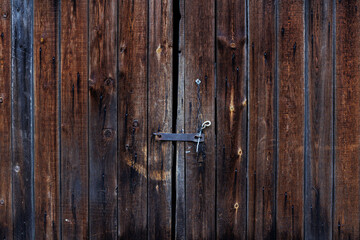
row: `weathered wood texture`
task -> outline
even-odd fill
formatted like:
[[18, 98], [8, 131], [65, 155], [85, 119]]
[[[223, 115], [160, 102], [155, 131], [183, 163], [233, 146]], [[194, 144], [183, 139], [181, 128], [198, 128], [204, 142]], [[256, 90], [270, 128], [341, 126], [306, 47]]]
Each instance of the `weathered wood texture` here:
[[11, 94], [12, 98], [12, 108], [11, 113], [12, 121], [11, 132], [12, 154], [12, 169], [13, 223], [14, 239], [32, 239], [34, 236], [34, 200], [33, 171], [34, 167], [33, 154], [33, 56], [33, 47], [32, 43], [33, 35], [33, 2], [30, 0], [12, 0], [11, 12], [6, 12], [2, 13], [2, 17], [8, 19], [11, 15], [12, 29], [12, 57], [12, 90]]
[[148, 138], [149, 148], [148, 173], [148, 239], [170, 239], [172, 231], [172, 184], [173, 144], [170, 142], [156, 142], [152, 133], [157, 132], [172, 132], [173, 116], [172, 112], [173, 104], [173, 82], [172, 78], [173, 74], [172, 70], [173, 48], [173, 0], [149, 0], [149, 31], [148, 88]]
[[34, 103], [35, 123], [34, 142], [35, 148], [34, 157], [35, 165], [34, 169], [35, 211], [35, 233], [36, 239], [60, 239], [60, 226], [59, 217], [60, 209], [59, 194], [60, 190], [59, 186], [60, 182], [59, 172], [59, 157], [58, 106], [58, 62], [58, 20], [59, 8], [58, 1], [48, 1], [44, 2], [37, 0], [34, 3]]
[[148, 105], [148, 84], [147, 80], [148, 72], [147, 68], [148, 64], [148, 54], [147, 50], [148, 32], [148, 1], [144, 0], [124, 1], [119, 1], [119, 44], [118, 48], [119, 52], [119, 70], [118, 115], [119, 143], [118, 148], [119, 154], [118, 161], [119, 165], [118, 170], [118, 235], [120, 239], [146, 239], [148, 231], [147, 206], [148, 201], [147, 186], [150, 176], [148, 173]]
[[12, 199], [12, 173], [11, 150], [11, 70], [11, 22], [10, 17], [11, 11], [10, 0], [2, 1], [0, 8], [0, 12], [2, 16], [0, 16], [0, 134], [1, 138], [0, 145], [0, 218], [0, 239], [12, 239], [13, 237]]
[[61, 212], [62, 237], [66, 239], [85, 239], [89, 237], [88, 208], [88, 175], [89, 171], [88, 160], [89, 151], [88, 144], [88, 66], [88, 1], [84, 0], [61, 0], [61, 14], [60, 18], [61, 22], [61, 53], [61, 107], [61, 200]]
[[332, 199], [333, 143], [332, 139], [333, 129], [333, 36], [333, 2], [328, 0], [322, 1], [307, 1], [307, 6], [306, 10], [307, 18], [307, 37], [305, 40], [307, 44], [307, 72], [308, 82], [306, 87], [308, 92], [308, 116], [304, 123], [309, 124], [306, 137], [307, 147], [305, 184], [305, 238], [308, 239], [331, 239], [332, 233]]
[[[196, 152], [196, 143], [185, 143], [185, 175], [186, 217], [186, 233], [187, 239], [214, 239], [216, 235], [215, 232], [216, 213], [215, 204], [215, 185], [216, 181], [215, 162], [216, 158], [215, 143], [215, 45], [214, 37], [215, 35], [215, 1], [208, 1], [195, 0], [193, 1], [185, 1], [184, 21], [185, 47], [184, 52], [185, 56], [184, 95], [184, 101], [185, 115], [184, 120], [186, 133], [192, 133], [199, 132], [204, 121], [211, 121], [213, 125], [204, 130], [206, 134], [206, 138], [204, 143], [199, 144], [198, 152]], [[198, 78], [202, 82], [199, 84], [195, 83]]]
[[[7, 239], [301, 239], [360, 239], [359, 136], [360, 100], [359, 73], [359, 14], [357, 2], [346, 0], [290, 0], [210, 0], [132, 0], [89, 1], [85, 0], [2, 0], [0, 7], [0, 238]], [[213, 122], [211, 126], [203, 130], [205, 142], [198, 145], [193, 142], [163, 142], [154, 140], [153, 132], [198, 133], [206, 120]]]
[[275, 239], [276, 209], [276, 178], [277, 149], [277, 79], [275, 74], [277, 65], [276, 50], [276, 1], [272, 0], [250, 0], [249, 5], [249, 84], [249, 106], [250, 110], [249, 129], [249, 164], [248, 177], [249, 175], [248, 235], [249, 239]]
[[117, 60], [117, 0], [109, 1], [90, 1], [89, 4], [89, 170], [89, 207], [90, 239], [115, 239], [117, 236], [117, 68], [116, 64]]
[[[246, 60], [247, 44], [246, 19], [246, 1], [242, 0], [228, 1], [217, 0], [216, 18], [217, 66], [217, 90], [216, 95], [217, 103], [217, 126], [217, 148], [217, 190], [216, 194], [217, 198], [217, 237], [221, 239], [246, 239], [247, 195], [247, 115], [247, 69]], [[205, 164], [211, 163], [206, 159]], [[212, 99], [207, 98], [210, 104]]]
[[304, 235], [304, 216], [303, 212], [304, 202], [304, 130], [304, 67], [304, 0], [284, 1], [280, 0], [278, 7], [278, 27], [277, 31], [278, 51], [278, 86], [279, 90], [278, 95], [278, 135], [277, 184], [276, 200], [277, 206], [276, 220], [277, 236], [278, 239], [302, 239]]
[[360, 200], [359, 173], [360, 169], [359, 165], [360, 145], [360, 88], [359, 81], [360, 73], [359, 64], [360, 44], [360, 16], [358, 11], [359, 3], [352, 1], [340, 1], [336, 3], [336, 61], [335, 126], [335, 183], [334, 215], [333, 220], [333, 235], [334, 239], [359, 239], [360, 235], [359, 229], [360, 221]]

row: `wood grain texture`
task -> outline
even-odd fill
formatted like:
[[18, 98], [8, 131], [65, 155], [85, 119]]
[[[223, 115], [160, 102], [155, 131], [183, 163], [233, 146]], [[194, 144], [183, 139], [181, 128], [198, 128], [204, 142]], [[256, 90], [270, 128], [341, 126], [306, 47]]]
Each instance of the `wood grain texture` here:
[[60, 212], [59, 191], [60, 179], [59, 175], [60, 171], [59, 166], [59, 145], [58, 118], [59, 114], [58, 97], [58, 69], [58, 22], [59, 6], [57, 0], [48, 1], [44, 2], [39, 0], [35, 0], [34, 5], [34, 106], [35, 121], [34, 142], [35, 148], [34, 157], [35, 207], [35, 233], [36, 239], [60, 239], [60, 221], [59, 223]]
[[10, 0], [5, 0], [0, 5], [0, 12], [2, 16], [0, 16], [0, 134], [1, 138], [0, 145], [0, 221], [0, 239], [13, 239], [13, 229], [12, 206], [12, 173], [11, 150], [11, 22], [10, 17], [11, 11]]
[[309, 122], [309, 131], [307, 135], [308, 152], [306, 163], [307, 173], [305, 176], [306, 183], [305, 190], [305, 239], [331, 239], [332, 233], [332, 174], [333, 168], [332, 161], [333, 107], [333, 56], [332, 52], [333, 46], [333, 2], [328, 0], [322, 1], [307, 1], [307, 31], [308, 80], [308, 94]]
[[[12, 148], [12, 171], [13, 209], [13, 230], [15, 239], [32, 239], [34, 236], [34, 203], [33, 168], [34, 164], [33, 159], [33, 76], [32, 72], [33, 64], [33, 47], [32, 43], [33, 33], [32, 27], [33, 23], [33, 2], [30, 0], [13, 0], [11, 9], [12, 35], [12, 112], [12, 129], [11, 136]], [[2, 18], [10, 18], [10, 14], [6, 13]]]
[[277, 66], [276, 59], [276, 2], [272, 0], [261, 0], [263, 1], [250, 0], [249, 5], [249, 33], [250, 41], [249, 52], [250, 90], [249, 109], [250, 113], [249, 128], [249, 184], [248, 235], [249, 239], [276, 239], [276, 191], [277, 131], [277, 87], [275, 71]]
[[89, 212], [90, 234], [90, 239], [113, 239], [117, 238], [117, 73], [116, 75], [117, 67], [117, 0], [109, 1], [90, 1], [89, 6], [89, 106], [89, 166], [90, 170], [89, 174], [89, 192], [90, 196], [89, 201]]
[[335, 190], [333, 228], [333, 235], [334, 239], [359, 239], [360, 235], [359, 229], [360, 221], [360, 208], [359, 204], [360, 200], [359, 173], [360, 169], [359, 165], [360, 145], [360, 108], [359, 104], [360, 100], [360, 86], [359, 81], [360, 73], [359, 69], [360, 39], [360, 26], [359, 3], [352, 1], [344, 1], [336, 2], [336, 71], [335, 130]]
[[88, 16], [88, 1], [84, 0], [62, 0], [61, 3], [61, 193], [62, 219], [62, 237], [66, 239], [85, 239], [89, 237], [88, 220], [88, 174], [89, 170], [88, 161], [88, 88], [88, 26], [87, 22]]
[[118, 200], [118, 237], [121, 239], [147, 239], [147, 183], [151, 177], [148, 173], [148, 167], [147, 162], [148, 154], [147, 141], [148, 137], [147, 126], [147, 111], [148, 107], [147, 102], [147, 63], [148, 2], [144, 0], [125, 1], [121, 0], [119, 3], [119, 63], [118, 114], [119, 144], [118, 149], [119, 153], [118, 160], [119, 165], [118, 180], [119, 187]]
[[[247, 38], [246, 27], [246, 1], [240, 0], [224, 1], [218, 0], [216, 5], [217, 21], [216, 37], [217, 45], [217, 90], [216, 94], [217, 102], [217, 190], [217, 237], [220, 239], [246, 239], [247, 200], [247, 92], [247, 80], [246, 57]], [[207, 114], [211, 113], [212, 109], [208, 107]], [[211, 103], [212, 98], [208, 98], [207, 103]], [[208, 163], [208, 159], [206, 159], [205, 165]], [[196, 103], [193, 108], [196, 110]], [[209, 97], [213, 97], [209, 92]], [[194, 112], [192, 115], [196, 116]]]
[[173, 99], [173, 74], [172, 70], [173, 50], [173, 1], [169, 0], [155, 0], [149, 2], [149, 59], [148, 72], [149, 76], [148, 81], [148, 134], [149, 149], [148, 172], [148, 239], [171, 239], [172, 227], [172, 177], [173, 153], [173, 142], [168, 142], [156, 141], [152, 133], [159, 132], [172, 132], [172, 125], [173, 121], [172, 117]]
[[[184, 91], [185, 83], [185, 32], [185, 20], [184, 16], [185, 6], [185, 0], [174, 1], [174, 44], [175, 44], [177, 36], [177, 45], [174, 45], [174, 66], [173, 66], [177, 71], [177, 76], [173, 75], [177, 78], [177, 96], [173, 96], [173, 101], [177, 101], [176, 126], [176, 133], [183, 133], [185, 130], [185, 110], [184, 99], [185, 95]], [[174, 181], [176, 182], [175, 191], [176, 202], [174, 208], [175, 206], [175, 239], [182, 240], [186, 240], [186, 214], [185, 183], [186, 179], [185, 172], [185, 142], [176, 142], [175, 169], [176, 172]]]
[[278, 32], [278, 75], [279, 86], [278, 112], [279, 119], [278, 128], [278, 156], [277, 197], [277, 211], [276, 215], [277, 223], [277, 239], [302, 239], [304, 235], [303, 219], [304, 193], [303, 191], [304, 185], [304, 85], [304, 1], [294, 1], [279, 1]]
[[[216, 159], [215, 142], [215, 43], [214, 39], [215, 33], [215, 1], [206, 1], [195, 0], [191, 1], [185, 1], [185, 27], [184, 31], [185, 37], [185, 83], [184, 92], [185, 120], [185, 133], [192, 133], [199, 132], [203, 121], [211, 121], [214, 125], [204, 130], [205, 135], [205, 142], [200, 144], [198, 154], [196, 151], [196, 143], [185, 143], [186, 178], [185, 182], [186, 190], [186, 233], [187, 239], [214, 239], [215, 237], [215, 185], [215, 157]], [[194, 82], [199, 78], [201, 82], [199, 86]]]

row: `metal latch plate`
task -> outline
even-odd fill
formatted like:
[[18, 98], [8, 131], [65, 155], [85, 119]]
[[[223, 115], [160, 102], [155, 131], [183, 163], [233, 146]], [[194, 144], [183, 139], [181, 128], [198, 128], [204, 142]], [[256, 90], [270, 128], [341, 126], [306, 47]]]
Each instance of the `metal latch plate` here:
[[201, 134], [200, 141], [199, 140], [199, 133], [153, 133], [154, 136], [155, 134], [155, 140], [160, 141], [174, 141], [193, 142], [204, 142], [204, 134]]

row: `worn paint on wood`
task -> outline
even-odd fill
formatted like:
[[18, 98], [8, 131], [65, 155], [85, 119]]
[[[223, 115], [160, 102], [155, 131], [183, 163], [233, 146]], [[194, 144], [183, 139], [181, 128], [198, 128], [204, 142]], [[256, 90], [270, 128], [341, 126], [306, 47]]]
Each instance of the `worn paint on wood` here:
[[34, 104], [35, 123], [34, 140], [35, 149], [34, 156], [35, 166], [34, 170], [35, 174], [34, 184], [35, 198], [35, 233], [36, 239], [60, 239], [60, 199], [59, 194], [60, 190], [59, 186], [60, 182], [59, 170], [59, 146], [58, 115], [59, 117], [58, 95], [59, 91], [58, 86], [59, 67], [58, 48], [58, 22], [59, 6], [57, 0], [43, 2], [38, 0], [34, 0], [34, 5]]
[[0, 239], [13, 239], [12, 196], [12, 173], [11, 150], [11, 70], [11, 11], [10, 0], [5, 0], [0, 6], [0, 85], [0, 134], [1, 138], [0, 145], [0, 221]]
[[217, 21], [216, 28], [217, 54], [217, 78], [216, 88], [217, 110], [216, 114], [217, 118], [217, 140], [217, 190], [216, 194], [217, 198], [217, 237], [221, 239], [246, 239], [247, 197], [247, 127], [247, 64], [246, 59], [247, 43], [246, 20], [246, 1], [241, 0], [227, 1], [218, 0], [216, 5]]
[[360, 169], [359, 165], [360, 145], [360, 90], [359, 79], [360, 75], [359, 66], [360, 42], [360, 25], [359, 4], [353, 1], [343, 1], [336, 2], [336, 70], [335, 115], [335, 172], [334, 187], [335, 194], [334, 205], [333, 228], [333, 235], [334, 239], [359, 239], [360, 235], [360, 216], [359, 173]]
[[112, 0], [110, 1], [90, 1], [89, 6], [89, 96], [89, 166], [90, 170], [89, 175], [89, 213], [90, 235], [90, 239], [115, 239], [117, 236], [117, 72], [117, 68], [116, 64], [117, 60], [117, 1]]
[[61, 201], [62, 213], [61, 217], [62, 231], [62, 237], [72, 239], [87, 239], [89, 234], [88, 223], [88, 174], [89, 170], [88, 161], [88, 99], [88, 34], [87, 30], [88, 26], [88, 1], [84, 0], [61, 0], [61, 66], [61, 101]]
[[251, 29], [249, 38], [249, 85], [249, 109], [250, 113], [249, 128], [249, 168], [248, 172], [249, 180], [248, 231], [248, 235], [249, 239], [276, 239], [276, 203], [275, 199], [276, 187], [277, 139], [277, 94], [276, 69], [277, 65], [276, 50], [276, 2], [272, 0], [251, 0], [249, 3], [249, 29]]
[[[186, 213], [186, 235], [188, 239], [215, 239], [215, 233], [215, 188], [215, 160], [216, 156], [215, 145], [215, 45], [214, 37], [215, 35], [215, 1], [185, 1], [184, 22], [185, 47], [184, 51], [185, 57], [184, 108], [185, 108], [185, 133], [190, 133], [199, 132], [203, 121], [211, 121], [213, 125], [204, 130], [205, 135], [205, 143], [200, 144], [198, 152], [196, 152], [196, 143], [185, 143], [185, 165]], [[196, 84], [198, 78], [202, 83]]]
[[119, 153], [118, 160], [119, 165], [118, 170], [118, 235], [120, 239], [146, 239], [148, 231], [147, 224], [147, 184], [150, 179], [157, 179], [159, 175], [152, 175], [148, 174], [148, 146], [147, 141], [148, 137], [147, 92], [147, 67], [148, 63], [147, 59], [148, 7], [148, 2], [145, 0], [136, 0], [132, 1], [119, 1], [119, 61], [118, 116], [119, 142], [118, 149]]
[[12, 108], [11, 112], [12, 120], [11, 136], [12, 150], [12, 175], [13, 215], [14, 239], [32, 239], [34, 236], [34, 203], [33, 170], [34, 166], [33, 155], [33, 71], [33, 47], [32, 43], [33, 35], [32, 24], [33, 26], [33, 2], [30, 0], [12, 0], [11, 14], [6, 12], [6, 19], [11, 17], [12, 27], [12, 57]]
[[149, 113], [148, 118], [148, 136], [149, 148], [148, 171], [148, 176], [156, 176], [156, 178], [149, 177], [148, 182], [148, 239], [170, 239], [172, 231], [172, 176], [173, 154], [173, 146], [172, 142], [155, 141], [155, 137], [151, 133], [160, 132], [172, 132], [173, 116], [173, 78], [172, 65], [173, 43], [173, 20], [172, 16], [173, 1], [169, 0], [156, 1], [149, 1], [149, 34], [148, 85], [148, 109]]
[[309, 126], [306, 138], [307, 146], [305, 184], [305, 239], [331, 239], [332, 233], [332, 188], [333, 154], [332, 150], [333, 118], [333, 36], [333, 1], [323, 0], [325, 1], [307, 1], [307, 6], [306, 10], [307, 18], [307, 36], [306, 40], [307, 44], [307, 70], [308, 83], [306, 87], [308, 92], [308, 106], [309, 112], [308, 117], [305, 121]]

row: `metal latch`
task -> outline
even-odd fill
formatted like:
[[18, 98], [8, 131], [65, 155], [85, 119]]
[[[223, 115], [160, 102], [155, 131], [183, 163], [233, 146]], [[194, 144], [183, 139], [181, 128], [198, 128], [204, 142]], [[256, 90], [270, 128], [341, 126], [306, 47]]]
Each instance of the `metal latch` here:
[[155, 140], [160, 141], [175, 141], [192, 142], [196, 142], [196, 143], [200, 142], [204, 142], [204, 134], [199, 135], [199, 133], [153, 133], [154, 137], [155, 135]]

